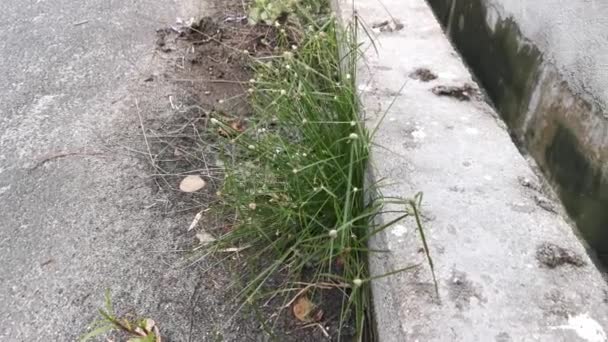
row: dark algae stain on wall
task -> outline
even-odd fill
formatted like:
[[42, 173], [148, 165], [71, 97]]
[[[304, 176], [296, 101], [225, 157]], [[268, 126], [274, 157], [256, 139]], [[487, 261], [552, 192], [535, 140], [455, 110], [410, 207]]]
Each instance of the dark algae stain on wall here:
[[558, 191], [563, 202], [570, 215], [577, 223], [582, 233], [591, 246], [595, 249], [603, 260], [608, 261], [608, 200], [606, 183], [602, 181], [602, 173], [594, 167], [580, 149], [576, 138], [565, 126], [559, 126], [551, 144], [545, 151], [547, 164], [553, 179], [559, 185]]
[[542, 53], [532, 44], [526, 43], [521, 37], [521, 33], [516, 23], [510, 18], [497, 22], [495, 29], [488, 27], [486, 20], [487, 10], [480, 0], [453, 1], [447, 0], [428, 0], [437, 16], [442, 22], [452, 41], [483, 86], [491, 99], [508, 125], [513, 129], [520, 126], [528, 106], [533, 88], [538, 78], [539, 68], [542, 62]]

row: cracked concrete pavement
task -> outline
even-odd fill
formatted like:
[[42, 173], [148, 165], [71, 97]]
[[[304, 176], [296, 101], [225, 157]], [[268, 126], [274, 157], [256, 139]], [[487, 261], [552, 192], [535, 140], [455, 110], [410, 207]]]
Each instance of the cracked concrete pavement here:
[[7, 0], [0, 2], [0, 159], [0, 328], [0, 341], [72, 341], [77, 339], [96, 316], [96, 308], [101, 306], [105, 287], [112, 290], [116, 307], [147, 314], [158, 321], [165, 336], [174, 341], [204, 341], [220, 334], [216, 323], [226, 319], [221, 315], [232, 313], [214, 285], [199, 278], [196, 271], [171, 267], [176, 258], [174, 251], [193, 239], [185, 233], [191, 216], [163, 215], [158, 208], [158, 195], [152, 186], [146, 162], [115, 146], [126, 136], [137, 137], [139, 129], [134, 103], [138, 99], [144, 115], [171, 116], [167, 97], [177, 91], [170, 84], [159, 82], [152, 86], [142, 80], [160, 68], [154, 57], [154, 30], [174, 22], [177, 16], [203, 10], [203, 1], [151, 0], [95, 0], [85, 1]]

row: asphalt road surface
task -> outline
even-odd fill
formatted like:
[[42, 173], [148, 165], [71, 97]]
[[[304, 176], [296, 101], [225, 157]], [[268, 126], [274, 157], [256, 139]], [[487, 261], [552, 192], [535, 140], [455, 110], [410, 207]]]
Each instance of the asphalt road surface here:
[[172, 267], [171, 251], [188, 238], [184, 233], [192, 216], [162, 216], [158, 208], [158, 195], [152, 186], [145, 160], [113, 148], [125, 137], [137, 136], [139, 129], [135, 102], [140, 103], [142, 115], [170, 115], [168, 95], [180, 96], [170, 84], [143, 82], [145, 78], [163, 68], [155, 57], [155, 30], [174, 22], [177, 16], [202, 10], [202, 0], [197, 4], [174, 0], [1, 0], [0, 6], [0, 341], [73, 341], [83, 334], [102, 303], [104, 289], [111, 288], [117, 307], [147, 314], [159, 322], [165, 336], [172, 341], [204, 341], [223, 334], [224, 340], [235, 340], [217, 329], [235, 330], [221, 325], [222, 314], [230, 311], [213, 287], [192, 270]]

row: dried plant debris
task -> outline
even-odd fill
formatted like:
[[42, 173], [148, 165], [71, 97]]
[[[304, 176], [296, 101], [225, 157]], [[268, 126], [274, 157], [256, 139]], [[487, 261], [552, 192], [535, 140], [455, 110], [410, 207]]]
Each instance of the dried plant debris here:
[[452, 97], [457, 99], [461, 101], [470, 101], [472, 97], [479, 95], [479, 90], [475, 87], [468, 83], [466, 83], [461, 86], [448, 86], [440, 85], [431, 89], [433, 93], [438, 96], [443, 96]]
[[427, 68], [419, 68], [409, 74], [409, 77], [413, 79], [422, 81], [423, 82], [428, 82], [437, 79], [437, 75]]
[[403, 30], [404, 26], [399, 20], [393, 18], [393, 19], [375, 23], [372, 26], [373, 29], [378, 29], [382, 32], [391, 32]]
[[550, 268], [555, 268], [567, 264], [579, 267], [586, 265], [586, 263], [580, 255], [570, 250], [549, 242], [545, 242], [537, 247], [536, 254], [536, 259], [542, 264]]
[[555, 204], [549, 199], [543, 196], [537, 195], [535, 195], [534, 198], [535, 203], [540, 207], [545, 210], [552, 213], [558, 213], [558, 211]]
[[518, 178], [518, 182], [524, 187], [540, 192], [542, 190], [541, 186], [538, 182], [538, 181], [523, 176], [519, 176]]

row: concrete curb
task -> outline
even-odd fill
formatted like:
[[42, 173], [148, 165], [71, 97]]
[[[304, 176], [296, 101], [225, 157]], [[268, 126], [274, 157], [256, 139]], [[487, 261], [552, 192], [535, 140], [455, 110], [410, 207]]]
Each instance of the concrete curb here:
[[[369, 126], [374, 127], [391, 102], [395, 101], [379, 129], [372, 157], [374, 167], [369, 174], [374, 180], [386, 179], [383, 191], [385, 196], [408, 197], [419, 191], [424, 191], [423, 211], [425, 229], [435, 263], [441, 299], [435, 297], [431, 275], [427, 267], [378, 280], [372, 284], [379, 338], [382, 342], [399, 341], [605, 341], [608, 328], [608, 285], [587, 255], [584, 247], [562, 215], [561, 207], [541, 191], [540, 181], [512, 142], [506, 129], [492, 108], [483, 101], [469, 72], [443, 33], [431, 10], [424, 0], [355, 0], [354, 8], [367, 25], [386, 24], [373, 29], [377, 54], [364, 33], [364, 58], [359, 68], [359, 87]], [[391, 252], [372, 255], [370, 262], [372, 275], [380, 275], [405, 266], [419, 263], [425, 265], [424, 253], [420, 253], [421, 243], [413, 221], [404, 221], [373, 238], [370, 248], [387, 249]], [[352, 20], [353, 0], [339, 0], [337, 10], [345, 24]], [[386, 213], [379, 219], [388, 223], [394, 216]], [[426, 82], [418, 78], [433, 78], [424, 69], [438, 77]]]

